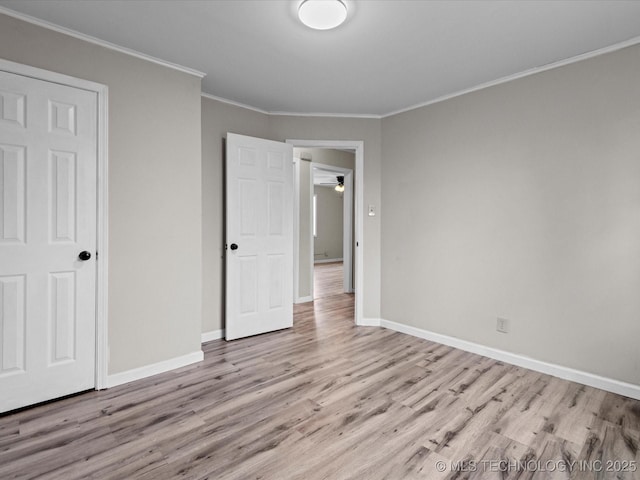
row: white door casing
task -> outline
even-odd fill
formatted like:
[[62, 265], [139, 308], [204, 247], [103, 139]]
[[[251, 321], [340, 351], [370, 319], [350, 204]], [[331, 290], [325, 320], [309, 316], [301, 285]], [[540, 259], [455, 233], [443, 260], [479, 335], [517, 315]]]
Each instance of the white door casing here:
[[[97, 93], [11, 73], [0, 70], [0, 247], [0, 411], [5, 411], [96, 387], [96, 309], [97, 183], [98, 102]], [[81, 251], [90, 252], [91, 259], [82, 262], [78, 256]]]
[[226, 143], [226, 311], [225, 339], [230, 340], [291, 327], [293, 322], [293, 149], [289, 144], [228, 133]]

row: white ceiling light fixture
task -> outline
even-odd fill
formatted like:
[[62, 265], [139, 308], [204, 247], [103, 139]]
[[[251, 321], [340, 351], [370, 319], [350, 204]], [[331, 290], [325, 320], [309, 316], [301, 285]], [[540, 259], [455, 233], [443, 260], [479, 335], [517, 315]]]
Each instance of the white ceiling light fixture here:
[[298, 9], [298, 15], [303, 24], [313, 29], [320, 30], [327, 30], [335, 28], [342, 24], [346, 20], [347, 14], [347, 8], [345, 3], [341, 0], [304, 0], [300, 5]]

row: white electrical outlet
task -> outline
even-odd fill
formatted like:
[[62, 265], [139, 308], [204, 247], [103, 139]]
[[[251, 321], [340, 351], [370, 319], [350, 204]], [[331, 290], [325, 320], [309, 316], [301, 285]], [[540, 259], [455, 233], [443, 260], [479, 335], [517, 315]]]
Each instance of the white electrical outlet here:
[[509, 320], [502, 318], [498, 317], [497, 319], [496, 328], [497, 331], [503, 333], [508, 333], [509, 331]]

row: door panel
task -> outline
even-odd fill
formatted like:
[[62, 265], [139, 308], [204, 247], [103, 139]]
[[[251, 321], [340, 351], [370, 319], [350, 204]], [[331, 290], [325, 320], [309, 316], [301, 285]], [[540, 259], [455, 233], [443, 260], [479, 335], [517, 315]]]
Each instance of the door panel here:
[[293, 323], [293, 296], [292, 292], [293, 270], [293, 180], [292, 147], [287, 144], [233, 134], [227, 134], [226, 218], [227, 246], [237, 245], [237, 249], [228, 248], [226, 252], [226, 315], [225, 338], [229, 340], [290, 327]]
[[75, 296], [76, 286], [76, 276], [74, 271], [64, 272], [50, 273], [49, 278], [50, 304], [49, 318], [50, 322], [48, 333], [48, 343], [50, 355], [49, 366], [61, 362], [75, 360], [75, 327], [76, 321], [75, 308], [76, 300]]
[[0, 144], [0, 184], [4, 193], [0, 198], [0, 241], [5, 244], [12, 243], [24, 243], [25, 223], [25, 201], [26, 197], [25, 168], [25, 147], [12, 145]]
[[[0, 71], [0, 227], [0, 393], [0, 412], [6, 411], [95, 387], [96, 240], [97, 93]], [[91, 260], [81, 262], [77, 256], [83, 249], [92, 253]]]
[[0, 321], [2, 340], [0, 362], [0, 377], [18, 372], [23, 372], [25, 367], [25, 351], [24, 347], [25, 339], [25, 275], [7, 276], [0, 277], [0, 303], [2, 307], [0, 311]]
[[25, 95], [14, 91], [7, 91], [3, 89], [0, 92], [0, 124], [7, 127], [15, 127], [24, 128], [25, 124], [26, 108]]
[[76, 192], [75, 185], [77, 184], [76, 165], [76, 153], [51, 151], [49, 164], [51, 187], [50, 185], [51, 197], [51, 217], [50, 225], [51, 227], [50, 238], [52, 242], [75, 242], [76, 238], [76, 220], [75, 216], [76, 202]]

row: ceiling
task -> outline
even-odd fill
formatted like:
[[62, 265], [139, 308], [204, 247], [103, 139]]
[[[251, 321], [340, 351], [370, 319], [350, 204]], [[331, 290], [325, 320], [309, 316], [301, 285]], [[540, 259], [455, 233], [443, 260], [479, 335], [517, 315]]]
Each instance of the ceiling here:
[[333, 171], [325, 169], [313, 168], [313, 181], [314, 185], [320, 185], [333, 186], [337, 185], [337, 176], [344, 176], [344, 173], [337, 171]]
[[553, 1], [489, 1], [345, 0], [349, 9], [347, 21], [335, 30], [317, 31], [306, 28], [297, 19], [296, 10], [301, 0], [180, 0], [0, 0], [0, 5], [21, 13], [152, 56], [207, 73], [201, 87], [205, 93], [271, 113], [360, 115], [377, 117], [404, 110], [514, 75], [633, 39], [630, 44], [640, 40], [640, 1], [557, 0]]

